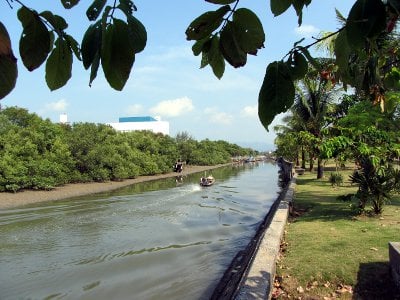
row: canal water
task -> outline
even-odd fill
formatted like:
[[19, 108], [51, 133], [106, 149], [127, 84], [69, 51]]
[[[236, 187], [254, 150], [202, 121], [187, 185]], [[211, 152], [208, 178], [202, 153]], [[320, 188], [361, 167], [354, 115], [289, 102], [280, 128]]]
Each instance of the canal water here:
[[212, 187], [199, 187], [199, 177], [205, 174], [194, 174], [177, 178], [171, 178], [138, 184], [112, 192], [27, 206], [15, 209], [0, 210], [0, 299], [203, 299], [208, 299], [236, 253], [245, 248], [279, 193], [277, 166], [269, 163], [260, 163], [220, 168], [210, 171], [217, 181]]

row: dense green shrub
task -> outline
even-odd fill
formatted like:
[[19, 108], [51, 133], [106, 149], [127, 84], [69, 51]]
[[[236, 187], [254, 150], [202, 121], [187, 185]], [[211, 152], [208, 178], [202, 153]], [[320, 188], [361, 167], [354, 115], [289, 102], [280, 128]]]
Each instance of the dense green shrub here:
[[171, 172], [175, 162], [179, 159], [191, 164], [202, 165], [212, 165], [229, 162], [232, 156], [254, 154], [253, 150], [242, 148], [224, 141], [211, 141], [207, 139], [199, 142], [184, 134], [179, 135], [175, 138], [160, 134], [156, 134], [149, 131], [138, 131], [123, 133], [119, 133], [107, 125], [90, 123], [55, 124], [23, 109], [15, 107], [11, 107], [0, 111], [0, 191], [10, 191], [15, 192], [22, 189], [50, 189], [66, 183], [131, 179], [141, 175], [150, 175]]
[[336, 173], [330, 173], [329, 182], [330, 182], [332, 186], [341, 186], [343, 183], [343, 175], [339, 173], [335, 172]]

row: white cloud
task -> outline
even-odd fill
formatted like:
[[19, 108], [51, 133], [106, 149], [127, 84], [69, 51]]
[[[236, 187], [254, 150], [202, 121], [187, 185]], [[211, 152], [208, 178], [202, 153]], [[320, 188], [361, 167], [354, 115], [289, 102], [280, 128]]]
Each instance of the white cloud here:
[[257, 105], [253, 105], [255, 106], [247, 106], [242, 109], [242, 116], [247, 117], [257, 117], [258, 115], [258, 109]]
[[140, 104], [134, 104], [129, 106], [128, 105], [127, 112], [128, 114], [135, 115], [140, 114], [143, 110], [143, 106]]
[[68, 105], [67, 101], [65, 99], [61, 99], [61, 100], [45, 104], [45, 111], [54, 111], [58, 112], [65, 111]]
[[302, 26], [298, 27], [295, 28], [295, 33], [303, 37], [307, 37], [309, 38], [313, 36], [313, 35], [317, 35], [320, 31], [321, 30], [312, 25], [305, 25], [303, 24]]
[[184, 98], [180, 98], [172, 100], [167, 100], [159, 102], [156, 106], [152, 107], [149, 111], [153, 114], [156, 115], [160, 115], [166, 117], [176, 117], [192, 111], [194, 108], [192, 101], [192, 100], [187, 97], [182, 97]]
[[207, 116], [208, 114], [209, 120], [212, 123], [227, 125], [231, 124], [234, 118], [233, 117], [233, 116], [227, 113], [218, 111], [216, 108], [206, 108], [204, 111]]

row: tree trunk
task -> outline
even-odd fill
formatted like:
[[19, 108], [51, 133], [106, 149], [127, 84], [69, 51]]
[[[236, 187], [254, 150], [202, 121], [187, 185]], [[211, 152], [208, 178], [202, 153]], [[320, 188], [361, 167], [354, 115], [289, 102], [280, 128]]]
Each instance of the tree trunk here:
[[309, 171], [312, 172], [314, 168], [314, 161], [312, 153], [309, 153], [310, 160]]
[[304, 170], [306, 168], [305, 153], [304, 149], [302, 147], [301, 153], [302, 151], [302, 166], [301, 166]]
[[324, 169], [322, 161], [322, 159], [318, 158], [318, 162], [317, 175], [317, 179], [319, 179], [323, 178], [324, 173]]

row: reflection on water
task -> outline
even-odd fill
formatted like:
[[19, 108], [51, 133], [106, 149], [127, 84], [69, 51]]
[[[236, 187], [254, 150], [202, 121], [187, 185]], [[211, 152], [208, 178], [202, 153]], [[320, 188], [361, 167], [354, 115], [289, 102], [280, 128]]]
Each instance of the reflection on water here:
[[138, 184], [112, 192], [0, 211], [0, 229], [1, 233], [0, 254], [0, 299], [160, 299], [207, 299], [235, 254], [244, 248], [277, 196], [278, 188], [277, 168], [269, 164], [222, 167], [211, 172], [217, 181], [213, 186], [205, 188], [199, 186], [199, 174], [184, 176], [178, 180], [171, 178]]

